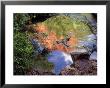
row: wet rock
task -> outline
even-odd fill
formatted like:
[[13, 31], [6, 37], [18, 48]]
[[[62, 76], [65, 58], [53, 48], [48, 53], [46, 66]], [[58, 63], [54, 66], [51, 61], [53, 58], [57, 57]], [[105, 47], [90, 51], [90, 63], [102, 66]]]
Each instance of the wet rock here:
[[97, 60], [97, 52], [95, 50], [90, 56], [89, 60]]

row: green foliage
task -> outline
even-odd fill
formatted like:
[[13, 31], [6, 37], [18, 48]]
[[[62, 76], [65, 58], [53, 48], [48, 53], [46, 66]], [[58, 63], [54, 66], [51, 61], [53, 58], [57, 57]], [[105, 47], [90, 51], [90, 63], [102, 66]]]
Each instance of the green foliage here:
[[17, 75], [21, 75], [26, 74], [26, 71], [30, 68], [31, 68], [33, 61], [33, 51], [34, 53], [33, 47], [28, 39], [28, 37], [25, 32], [19, 32], [22, 30], [26, 23], [29, 19], [29, 15], [24, 13], [15, 13], [14, 16], [14, 43], [13, 41], [14, 45], [14, 74]]
[[28, 38], [25, 33], [17, 32], [14, 34], [14, 48], [15, 56], [17, 56], [25, 58], [31, 57], [29, 56], [31, 55], [33, 50], [33, 45], [32, 47], [30, 40], [29, 42]]
[[17, 32], [15, 32], [14, 35], [14, 65], [15, 69], [14, 67], [15, 74], [25, 74], [27, 69], [31, 68], [33, 57], [33, 51], [34, 53], [33, 48], [33, 47], [29, 41], [28, 38], [25, 33]]
[[30, 18], [28, 14], [24, 13], [16, 13], [12, 14], [14, 15], [14, 31], [18, 30], [22, 30], [22, 28], [25, 24]]

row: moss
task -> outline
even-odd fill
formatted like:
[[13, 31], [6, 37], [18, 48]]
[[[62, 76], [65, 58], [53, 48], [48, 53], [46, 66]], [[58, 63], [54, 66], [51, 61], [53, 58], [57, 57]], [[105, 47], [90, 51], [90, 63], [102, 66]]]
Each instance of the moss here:
[[82, 22], [79, 20], [75, 21], [77, 20], [74, 20], [67, 16], [61, 15], [57, 16], [54, 16], [50, 18], [43, 22], [44, 24], [45, 22], [45, 24], [49, 29], [51, 31], [55, 31], [59, 37], [60, 36], [62, 35], [65, 36], [68, 34], [66, 33], [73, 32], [74, 35], [79, 39], [84, 39], [85, 36], [91, 34], [90, 28], [83, 22]]

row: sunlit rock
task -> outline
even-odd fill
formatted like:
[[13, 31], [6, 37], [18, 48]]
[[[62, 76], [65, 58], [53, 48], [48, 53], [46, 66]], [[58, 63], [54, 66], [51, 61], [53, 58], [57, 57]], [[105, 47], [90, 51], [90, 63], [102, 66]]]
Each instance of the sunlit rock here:
[[97, 36], [93, 34], [87, 36], [87, 40], [83, 41], [80, 41], [79, 45], [84, 47], [87, 51], [89, 55], [90, 55], [89, 60], [97, 60]]
[[32, 44], [34, 48], [36, 53], [40, 53], [38, 54], [43, 53], [41, 52], [45, 49], [44, 48], [40, 43], [38, 40], [34, 39], [30, 39]]
[[87, 36], [88, 40], [96, 40], [97, 38], [98, 37], [94, 34], [89, 35]]
[[95, 50], [90, 56], [89, 60], [97, 60], [97, 52]]

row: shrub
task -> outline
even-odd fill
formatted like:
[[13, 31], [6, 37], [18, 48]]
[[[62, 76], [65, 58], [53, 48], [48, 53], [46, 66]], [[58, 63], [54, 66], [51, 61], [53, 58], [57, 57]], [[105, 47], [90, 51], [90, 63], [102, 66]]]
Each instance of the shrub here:
[[28, 42], [28, 38], [25, 33], [17, 32], [15, 32], [14, 35], [14, 65], [15, 69], [14, 67], [14, 73], [17, 74], [25, 74], [27, 69], [29, 69], [31, 66], [33, 58], [33, 54], [34, 50], [33, 52], [33, 47], [30, 42], [29, 40]]
[[17, 75], [21, 75], [26, 74], [26, 70], [32, 67], [31, 66], [31, 65], [33, 61], [32, 58], [33, 60], [33, 47], [28, 39], [28, 37], [25, 32], [19, 32], [22, 30], [26, 23], [29, 19], [29, 15], [24, 13], [16, 13], [12, 16], [14, 16], [14, 43], [13, 41], [14, 45], [14, 74]]
[[14, 15], [14, 31], [18, 31], [22, 30], [23, 26], [25, 26], [26, 22], [30, 19], [30, 16], [26, 13], [14, 13], [13, 17]]

